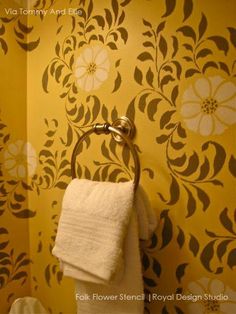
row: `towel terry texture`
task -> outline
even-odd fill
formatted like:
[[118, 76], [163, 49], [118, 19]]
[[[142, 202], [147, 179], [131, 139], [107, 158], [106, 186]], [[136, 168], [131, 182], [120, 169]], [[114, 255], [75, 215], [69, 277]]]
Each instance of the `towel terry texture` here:
[[134, 197], [133, 185], [132, 181], [119, 183], [99, 182], [82, 179], [73, 179], [66, 189], [62, 204], [62, 209], [55, 244], [52, 253], [59, 258], [62, 271], [64, 275], [76, 279], [76, 286], [77, 314], [143, 314], [144, 308], [144, 298], [140, 256], [138, 239], [147, 240], [156, 227], [156, 219], [145, 193], [140, 186]]

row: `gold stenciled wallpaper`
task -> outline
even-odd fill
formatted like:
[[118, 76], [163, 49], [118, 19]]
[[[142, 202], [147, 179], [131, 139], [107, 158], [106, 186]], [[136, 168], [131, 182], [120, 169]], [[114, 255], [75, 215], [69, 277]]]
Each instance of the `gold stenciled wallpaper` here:
[[[33, 1], [10, 0], [1, 2], [0, 27], [1, 86], [0, 157], [0, 312], [6, 314], [14, 299], [28, 294], [39, 298], [49, 313], [56, 314], [76, 313], [73, 279], [62, 277], [58, 262], [51, 254], [56, 232], [63, 192], [71, 179], [70, 168], [70, 157], [76, 140], [93, 123], [114, 120], [123, 114], [134, 120], [137, 130], [135, 141], [141, 163], [141, 183], [147, 191], [159, 220], [158, 228], [149, 243], [141, 243], [143, 269], [146, 298], [145, 312], [152, 314], [224, 313], [231, 314], [236, 313], [236, 284], [234, 279], [236, 262], [236, 215], [235, 202], [236, 152], [235, 148], [236, 98], [236, 51], [235, 1], [171, 0], [160, 1], [148, 0], [65, 0], [37, 0]], [[120, 147], [108, 136], [92, 136], [84, 145], [78, 158], [77, 176], [97, 180], [123, 181], [133, 178], [133, 165], [129, 150]], [[176, 296], [219, 295], [219, 300], [179, 300]]]

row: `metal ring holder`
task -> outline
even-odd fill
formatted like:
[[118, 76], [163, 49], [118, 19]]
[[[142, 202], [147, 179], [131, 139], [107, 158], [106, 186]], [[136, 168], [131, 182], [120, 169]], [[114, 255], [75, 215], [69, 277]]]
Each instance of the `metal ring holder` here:
[[134, 184], [134, 190], [136, 191], [139, 183], [140, 175], [140, 163], [138, 155], [136, 150], [134, 146], [130, 140], [134, 137], [135, 131], [135, 127], [133, 123], [129, 118], [125, 117], [121, 117], [114, 121], [112, 125], [106, 122], [102, 124], [98, 123], [94, 124], [90, 129], [81, 136], [75, 145], [72, 154], [71, 163], [71, 167], [72, 179], [76, 178], [76, 162], [77, 152], [80, 144], [89, 136], [93, 133], [100, 134], [109, 134], [111, 133], [115, 141], [121, 144], [127, 144], [131, 152], [134, 162], [135, 169]]

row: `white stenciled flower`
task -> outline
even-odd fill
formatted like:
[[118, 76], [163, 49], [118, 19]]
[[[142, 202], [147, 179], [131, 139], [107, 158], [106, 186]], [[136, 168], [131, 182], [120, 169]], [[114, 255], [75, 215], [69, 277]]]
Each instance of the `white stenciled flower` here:
[[189, 314], [236, 314], [236, 292], [231, 289], [218, 279], [202, 278], [194, 282], [189, 282], [188, 289], [187, 293], [191, 294], [196, 297], [197, 301], [192, 303], [188, 305], [189, 309]]
[[183, 94], [182, 100], [182, 104], [180, 112], [183, 117], [187, 127], [191, 130], [205, 136], [223, 133], [228, 126], [236, 123], [236, 85], [233, 83], [219, 76], [212, 76], [214, 77], [202, 78], [197, 79], [194, 84], [190, 85]]
[[11, 176], [21, 179], [26, 177], [27, 175], [32, 176], [35, 172], [36, 167], [37, 163], [37, 158], [35, 150], [30, 143], [22, 141], [23, 140], [19, 140], [14, 143], [9, 144], [6, 149], [4, 153], [5, 162], [4, 163], [5, 168]]
[[83, 52], [77, 59], [75, 65], [75, 74], [77, 81], [78, 86], [85, 91], [89, 91], [93, 90], [98, 89], [103, 82], [108, 78], [108, 75], [110, 64], [108, 57], [108, 54], [106, 49], [100, 46], [94, 46], [90, 47], [87, 47]]

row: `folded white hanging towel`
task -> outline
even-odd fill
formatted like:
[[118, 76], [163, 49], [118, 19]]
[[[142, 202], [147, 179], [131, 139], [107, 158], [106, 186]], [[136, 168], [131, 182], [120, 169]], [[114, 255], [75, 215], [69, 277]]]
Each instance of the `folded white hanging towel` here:
[[157, 218], [156, 214], [151, 206], [150, 202], [147, 195], [145, 191], [142, 187], [143, 186], [139, 185], [134, 198], [134, 208], [137, 214], [138, 222], [138, 227], [139, 239], [142, 240], [149, 240], [153, 234], [157, 226]]
[[[134, 202], [134, 186], [132, 181], [122, 183], [100, 182], [85, 180], [73, 179], [66, 189], [62, 205], [62, 210], [55, 243], [52, 253], [59, 258], [64, 275], [69, 276], [76, 279], [77, 314], [143, 314], [144, 308], [144, 298], [138, 238], [147, 239], [156, 225], [154, 215], [143, 190], [139, 188]], [[138, 230], [136, 210], [138, 214], [139, 228]]]

